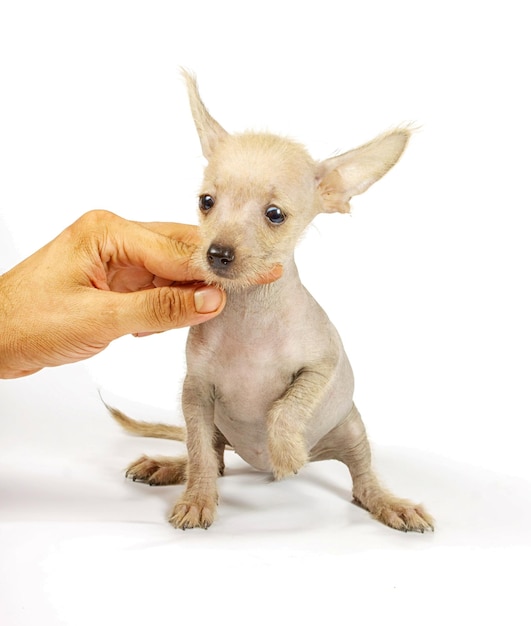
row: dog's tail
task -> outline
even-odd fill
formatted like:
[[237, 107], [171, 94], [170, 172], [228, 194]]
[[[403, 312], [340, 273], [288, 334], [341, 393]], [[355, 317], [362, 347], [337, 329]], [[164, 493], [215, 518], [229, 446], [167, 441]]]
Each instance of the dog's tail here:
[[138, 436], [149, 437], [182, 441], [186, 441], [186, 428], [179, 426], [168, 425], [160, 423], [152, 423], [134, 420], [115, 408], [108, 405], [104, 402], [105, 405], [111, 415], [120, 426], [130, 433]]

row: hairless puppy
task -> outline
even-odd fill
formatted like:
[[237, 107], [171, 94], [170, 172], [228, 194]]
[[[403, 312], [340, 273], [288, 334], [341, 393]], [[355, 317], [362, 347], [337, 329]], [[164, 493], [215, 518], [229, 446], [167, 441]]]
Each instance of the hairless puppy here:
[[[169, 518], [177, 528], [209, 527], [214, 520], [218, 501], [217, 479], [224, 471], [224, 446], [231, 446], [247, 463], [280, 479], [295, 474], [308, 462], [335, 458], [347, 465], [352, 478], [354, 502], [369, 511], [376, 519], [393, 528], [405, 531], [433, 530], [433, 520], [421, 506], [396, 497], [382, 486], [372, 469], [370, 447], [361, 417], [352, 400], [354, 382], [352, 370], [338, 333], [321, 307], [301, 284], [294, 259], [294, 248], [305, 228], [318, 213], [349, 212], [349, 200], [377, 181], [397, 162], [411, 135], [407, 128], [399, 128], [353, 150], [320, 162], [314, 162], [302, 145], [269, 133], [228, 134], [209, 114], [200, 97], [193, 77], [184, 71], [192, 112], [207, 165], [199, 197], [201, 243], [192, 260], [206, 272], [207, 280], [223, 287], [228, 295], [225, 310], [214, 319], [190, 329], [187, 345], [187, 371], [181, 400], [187, 429], [132, 421], [114, 408], [110, 411], [125, 428], [137, 434], [187, 440], [188, 458], [143, 457], [128, 467], [127, 476], [152, 484], [187, 483]], [[281, 265], [283, 275], [273, 283], [260, 285], [262, 276], [278, 272]]]

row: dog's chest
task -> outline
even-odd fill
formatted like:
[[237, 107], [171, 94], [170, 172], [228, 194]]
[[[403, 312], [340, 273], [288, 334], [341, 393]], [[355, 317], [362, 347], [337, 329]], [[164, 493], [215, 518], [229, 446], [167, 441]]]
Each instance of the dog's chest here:
[[291, 341], [281, 342], [271, 338], [264, 337], [257, 339], [251, 339], [247, 341], [225, 342], [221, 353], [216, 355], [215, 361], [210, 369], [210, 374], [213, 387], [217, 413], [227, 414], [228, 419], [257, 423], [265, 420], [265, 415], [274, 401], [281, 397], [292, 382], [301, 362], [297, 356]]
[[201, 371], [203, 382], [208, 384], [214, 399], [214, 420], [216, 425], [241, 457], [258, 469], [266, 471], [271, 470], [267, 442], [267, 415], [273, 403], [281, 397], [292, 383], [297, 372], [302, 365], [299, 345], [288, 337], [279, 338], [260, 333], [251, 333], [247, 335], [227, 333], [210, 335], [206, 332], [203, 338], [209, 349], [195, 354], [188, 366]]

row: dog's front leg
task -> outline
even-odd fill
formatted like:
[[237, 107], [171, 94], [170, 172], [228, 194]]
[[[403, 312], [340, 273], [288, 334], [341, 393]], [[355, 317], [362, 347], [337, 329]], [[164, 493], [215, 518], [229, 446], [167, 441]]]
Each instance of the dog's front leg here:
[[187, 375], [183, 388], [182, 404], [187, 430], [188, 464], [188, 476], [185, 492], [175, 506], [170, 517], [170, 523], [177, 528], [185, 529], [197, 527], [208, 528], [214, 521], [218, 498], [216, 481], [218, 476], [219, 456], [216, 446], [217, 432], [214, 423], [214, 400], [210, 389], [206, 388], [205, 383], [198, 377]]
[[322, 401], [325, 389], [328, 382], [328, 376], [316, 368], [300, 370], [291, 384], [281, 398], [274, 402], [267, 416], [268, 446], [270, 458], [275, 478], [279, 479], [295, 473], [305, 465], [309, 458], [309, 451], [305, 436], [307, 425]]

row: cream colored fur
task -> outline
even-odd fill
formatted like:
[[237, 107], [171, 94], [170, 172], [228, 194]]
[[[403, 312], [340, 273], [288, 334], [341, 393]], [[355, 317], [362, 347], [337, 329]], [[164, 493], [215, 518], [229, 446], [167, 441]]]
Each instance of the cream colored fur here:
[[[353, 500], [380, 521], [396, 529], [422, 532], [433, 528], [433, 520], [421, 506], [395, 497], [382, 487], [371, 467], [371, 452], [362, 420], [352, 400], [354, 382], [351, 368], [338, 334], [325, 313], [300, 282], [294, 259], [294, 248], [305, 228], [319, 212], [349, 212], [349, 200], [381, 178], [397, 162], [409, 139], [409, 129], [400, 127], [354, 150], [327, 160], [315, 163], [301, 144], [268, 133], [229, 134], [211, 117], [200, 98], [194, 78], [185, 72], [192, 112], [207, 165], [200, 193], [203, 206], [200, 223], [202, 243], [194, 260], [205, 272], [209, 281], [223, 286], [229, 294], [225, 311], [215, 319], [190, 329], [187, 347], [187, 373], [183, 389], [182, 403], [187, 433], [188, 460], [143, 457], [128, 468], [129, 477], [156, 485], [186, 481], [186, 488], [171, 513], [170, 521], [177, 528], [207, 527], [214, 521], [218, 500], [217, 477], [224, 472], [223, 451], [228, 444], [249, 464], [280, 479], [295, 474], [309, 461], [336, 459], [346, 464], [353, 480]], [[172, 433], [178, 440], [183, 434], [180, 430], [166, 431], [159, 425], [139, 424], [114, 411], [114, 416], [130, 431], [145, 435]], [[258, 286], [259, 278], [280, 263], [284, 275], [274, 283]], [[265, 214], [280, 209], [285, 220], [273, 224]]]

